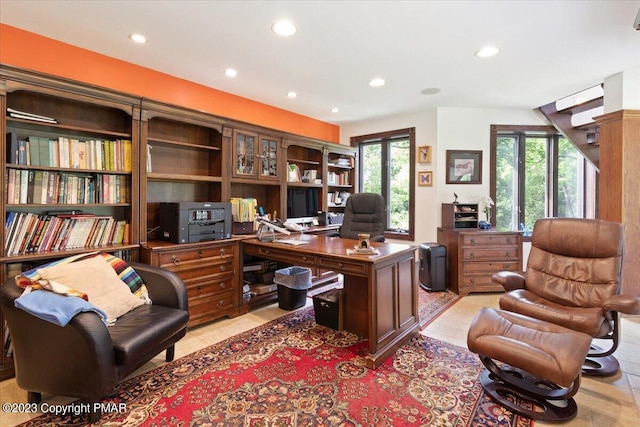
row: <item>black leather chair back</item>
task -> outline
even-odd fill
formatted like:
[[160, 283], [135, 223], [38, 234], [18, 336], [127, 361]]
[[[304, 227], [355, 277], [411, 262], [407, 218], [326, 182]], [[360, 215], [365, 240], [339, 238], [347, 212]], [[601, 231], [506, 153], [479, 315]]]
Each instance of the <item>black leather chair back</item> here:
[[386, 229], [386, 204], [384, 199], [381, 195], [373, 193], [355, 193], [348, 198], [346, 203], [343, 222], [340, 231], [340, 237], [345, 238], [358, 239], [358, 234], [365, 233], [370, 234], [372, 240], [376, 240], [380, 241], [380, 237], [376, 238], [376, 236], [383, 236]]

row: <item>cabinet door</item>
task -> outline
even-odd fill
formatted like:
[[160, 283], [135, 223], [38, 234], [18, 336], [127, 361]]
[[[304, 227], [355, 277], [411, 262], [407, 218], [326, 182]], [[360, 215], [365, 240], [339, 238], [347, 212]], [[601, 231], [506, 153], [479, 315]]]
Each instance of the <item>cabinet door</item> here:
[[236, 177], [257, 178], [257, 171], [259, 166], [255, 163], [258, 158], [258, 135], [253, 133], [234, 130], [233, 162], [233, 176]]
[[259, 164], [259, 169], [258, 171], [260, 179], [278, 179], [279, 175], [278, 154], [278, 145], [280, 140], [276, 138], [264, 136], [259, 136], [259, 145], [260, 149], [258, 154]]

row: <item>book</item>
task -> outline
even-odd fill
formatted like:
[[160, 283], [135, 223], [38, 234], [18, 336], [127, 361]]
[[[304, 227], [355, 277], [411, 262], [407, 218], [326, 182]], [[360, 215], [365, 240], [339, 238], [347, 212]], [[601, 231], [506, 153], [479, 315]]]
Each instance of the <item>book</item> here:
[[40, 165], [49, 167], [54, 166], [51, 164], [50, 151], [50, 139], [41, 137], [39, 140], [39, 157]]
[[6, 203], [11, 204], [15, 203], [16, 185], [16, 169], [8, 169], [7, 174], [7, 196]]
[[33, 166], [37, 166], [41, 165], [40, 160], [40, 137], [28, 136], [26, 139], [28, 145], [29, 155], [28, 164]]
[[6, 159], [7, 163], [12, 164], [18, 164], [19, 151], [17, 134], [14, 132], [8, 132], [6, 135], [6, 141], [7, 155]]
[[[42, 170], [34, 170], [33, 188], [33, 192], [32, 199], [31, 203], [38, 204], [42, 202], [43, 185], [44, 173]], [[44, 189], [45, 195], [46, 193], [46, 189]]]
[[27, 143], [24, 139], [19, 139], [18, 142], [18, 159], [17, 164], [23, 165], [27, 165]]

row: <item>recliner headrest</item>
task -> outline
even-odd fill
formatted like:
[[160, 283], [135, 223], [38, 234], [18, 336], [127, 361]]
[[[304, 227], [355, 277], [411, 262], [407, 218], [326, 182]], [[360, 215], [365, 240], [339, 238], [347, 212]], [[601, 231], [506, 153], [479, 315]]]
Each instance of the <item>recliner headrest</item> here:
[[623, 250], [623, 226], [619, 223], [601, 220], [576, 218], [545, 218], [536, 221], [532, 235], [532, 246], [556, 254], [579, 258], [590, 258], [621, 257]]

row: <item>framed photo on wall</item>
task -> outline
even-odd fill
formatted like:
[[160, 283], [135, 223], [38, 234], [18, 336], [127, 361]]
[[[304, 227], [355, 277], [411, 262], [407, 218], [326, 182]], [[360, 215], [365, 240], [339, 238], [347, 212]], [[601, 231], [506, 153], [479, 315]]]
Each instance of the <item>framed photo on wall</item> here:
[[427, 145], [423, 146], [418, 146], [417, 150], [418, 150], [417, 156], [418, 158], [418, 163], [431, 163], [432, 153], [432, 147]]
[[446, 184], [482, 184], [482, 151], [462, 150], [446, 150]]
[[433, 184], [433, 172], [431, 171], [422, 171], [418, 172], [418, 185], [421, 186], [432, 186]]

